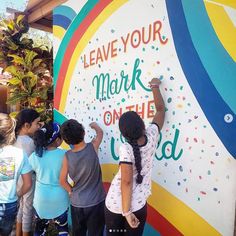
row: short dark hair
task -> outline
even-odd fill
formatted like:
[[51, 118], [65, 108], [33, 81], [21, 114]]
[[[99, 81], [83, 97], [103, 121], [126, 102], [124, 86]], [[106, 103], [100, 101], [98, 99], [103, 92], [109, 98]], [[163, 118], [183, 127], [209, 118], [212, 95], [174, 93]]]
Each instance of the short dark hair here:
[[15, 131], [15, 123], [14, 119], [12, 119], [9, 115], [2, 113], [0, 113], [0, 148], [8, 145], [12, 145], [15, 141], [15, 134], [14, 129]]
[[84, 140], [84, 133], [85, 135], [84, 127], [78, 121], [74, 119], [70, 119], [62, 124], [61, 129], [61, 135], [64, 141], [69, 145], [73, 145], [78, 144]]

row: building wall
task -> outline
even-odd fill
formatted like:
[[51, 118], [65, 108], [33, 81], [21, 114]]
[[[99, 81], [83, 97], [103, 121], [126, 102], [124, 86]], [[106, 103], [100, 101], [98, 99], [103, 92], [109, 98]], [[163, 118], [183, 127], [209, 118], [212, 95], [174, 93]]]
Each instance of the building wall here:
[[147, 0], [81, 1], [69, 0], [67, 3], [56, 8], [53, 17], [54, 45], [55, 119], [61, 123], [71, 117], [84, 124], [87, 133], [86, 140], [90, 141], [94, 134], [89, 127], [89, 122], [96, 121], [103, 128], [105, 136], [99, 152], [102, 168], [104, 184], [108, 187], [117, 170], [119, 161], [118, 148], [123, 140], [119, 132], [117, 122], [120, 115], [127, 110], [136, 110], [147, 124], [152, 121], [154, 105], [151, 91], [148, 87], [148, 83], [154, 76], [162, 80], [161, 90], [166, 104], [166, 117], [155, 156], [152, 179], [152, 194], [148, 201], [148, 217], [144, 235], [233, 235], [234, 229], [236, 190], [236, 122], [235, 118], [236, 108], [236, 63], [236, 5], [234, 1], [186, 0]]

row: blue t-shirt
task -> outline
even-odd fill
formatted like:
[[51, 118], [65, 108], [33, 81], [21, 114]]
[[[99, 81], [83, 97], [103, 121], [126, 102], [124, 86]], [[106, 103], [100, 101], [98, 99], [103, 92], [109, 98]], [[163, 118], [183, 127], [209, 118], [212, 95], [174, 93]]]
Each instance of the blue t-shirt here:
[[36, 184], [33, 205], [36, 211], [40, 218], [47, 219], [52, 219], [59, 216], [66, 211], [69, 205], [69, 198], [68, 194], [65, 189], [60, 186], [59, 182], [59, 178], [63, 160], [65, 152], [65, 150], [57, 148], [58, 149], [44, 151], [42, 157], [37, 156], [35, 152], [29, 157], [29, 161], [33, 169], [36, 173]]
[[9, 145], [2, 148], [0, 148], [0, 203], [11, 203], [17, 201], [18, 197], [16, 193], [16, 189], [17, 183], [18, 180], [20, 175], [28, 173], [32, 170], [31, 166], [29, 164], [27, 156], [23, 151], [23, 150], [13, 146]]

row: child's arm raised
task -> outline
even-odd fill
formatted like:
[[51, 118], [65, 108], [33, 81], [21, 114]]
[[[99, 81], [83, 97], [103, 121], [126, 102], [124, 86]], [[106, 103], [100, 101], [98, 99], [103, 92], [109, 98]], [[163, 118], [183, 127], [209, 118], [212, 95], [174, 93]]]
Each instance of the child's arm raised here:
[[154, 78], [149, 83], [153, 93], [154, 100], [156, 111], [152, 122], [157, 124], [158, 125], [160, 130], [162, 129], [164, 121], [165, 113], [165, 107], [164, 103], [159, 87], [161, 83], [160, 79]]
[[103, 137], [103, 131], [96, 122], [92, 122], [90, 125], [91, 128], [95, 130], [96, 134], [96, 136], [92, 141], [92, 143], [97, 153], [98, 151], [98, 149], [102, 141]]

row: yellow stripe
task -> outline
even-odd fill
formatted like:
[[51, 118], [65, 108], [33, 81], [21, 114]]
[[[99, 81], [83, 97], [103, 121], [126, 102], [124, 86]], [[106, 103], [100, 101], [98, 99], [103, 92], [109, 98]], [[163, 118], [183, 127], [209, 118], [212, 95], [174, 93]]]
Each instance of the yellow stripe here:
[[66, 150], [69, 150], [70, 148], [70, 146], [63, 141], [64, 142], [60, 145], [61, 147], [62, 148]]
[[65, 32], [66, 32], [64, 28], [60, 27], [61, 26], [54, 25], [53, 28], [53, 35], [58, 38], [61, 39], [64, 37]]
[[[148, 198], [148, 203], [168, 221], [178, 229], [183, 235], [188, 236], [197, 236], [202, 235], [213, 236], [217, 236], [222, 235], [210, 225], [200, 216], [189, 207], [173, 195], [158, 184], [152, 181], [152, 195]], [[104, 164], [100, 167], [102, 167], [103, 181], [106, 182], [111, 182], [118, 170], [118, 165], [112, 164]]]
[[233, 24], [231, 20], [225, 11], [224, 8], [218, 5], [205, 1], [205, 5], [210, 19], [216, 33], [219, 39], [226, 50], [235, 62], [236, 60], [236, 29]]
[[[236, 1], [234, 0], [210, 0], [209, 1], [209, 2], [210, 2], [221, 4], [226, 6], [231, 7], [236, 9]], [[208, 0], [204, 0], [207, 2]]]
[[183, 235], [188, 236], [197, 236], [202, 235], [213, 236], [217, 236], [222, 235], [209, 224], [200, 216], [189, 207], [166, 190], [162, 187], [156, 183], [152, 181], [152, 194], [147, 202], [153, 207], [165, 218], [180, 231]]
[[114, 177], [116, 173], [117, 173], [119, 168], [118, 164], [101, 164], [102, 173], [103, 181], [104, 182], [108, 182], [110, 183]]
[[66, 75], [65, 80], [62, 91], [61, 96], [59, 110], [62, 113], [64, 113], [65, 106], [67, 98], [69, 87], [73, 72], [79, 57], [84, 48], [86, 47], [89, 41], [101, 25], [119, 8], [125, 3], [129, 0], [115, 0], [110, 3], [94, 21], [89, 27], [81, 39], [78, 43], [75, 49], [71, 59], [70, 62]]

